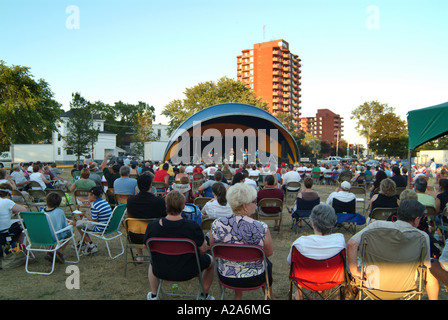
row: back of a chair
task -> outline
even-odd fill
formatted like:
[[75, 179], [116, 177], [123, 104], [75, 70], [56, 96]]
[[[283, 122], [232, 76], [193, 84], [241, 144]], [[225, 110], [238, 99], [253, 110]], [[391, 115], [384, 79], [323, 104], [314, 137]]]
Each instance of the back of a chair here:
[[340, 200], [333, 198], [332, 202], [332, 206], [334, 209], [336, 213], [356, 213], [356, 199], [352, 199], [354, 200], [348, 202], [344, 202]]
[[215, 218], [206, 218], [201, 221], [201, 229], [205, 232], [206, 232], [210, 231], [212, 223], [217, 219]]
[[437, 215], [436, 212], [436, 208], [432, 206], [426, 206], [425, 216], [426, 215], [428, 217], [433, 217]]
[[34, 246], [51, 246], [57, 244], [55, 232], [50, 219], [46, 213], [42, 212], [20, 212], [19, 215], [20, 218], [23, 222], [26, 227], [26, 234], [27, 232], [29, 242]]
[[350, 192], [354, 194], [364, 195], [364, 197], [366, 193], [366, 189], [364, 187], [358, 186], [353, 186], [352, 188], [351, 186]]
[[128, 194], [118, 194], [116, 193], [114, 194], [116, 202], [120, 204], [124, 204], [127, 203], [127, 199], [132, 195]]
[[46, 200], [46, 193], [42, 189], [36, 190], [38, 189], [31, 189], [27, 191], [29, 192], [28, 193], [31, 198], [32, 198], [33, 202], [45, 202]]
[[315, 260], [308, 258], [303, 255], [294, 247], [292, 249], [290, 277], [299, 285], [309, 290], [316, 291], [324, 291], [335, 287], [340, 284], [344, 283], [346, 280], [345, 257], [346, 253], [344, 249], [334, 256], [324, 260]]
[[111, 216], [107, 224], [107, 226], [104, 230], [104, 234], [107, 235], [118, 231], [120, 225], [126, 210], [127, 205], [125, 204], [120, 204], [114, 208], [112, 212]]
[[406, 188], [407, 187], [396, 187], [396, 195], [399, 197], [401, 194]]
[[297, 197], [296, 200], [296, 209], [293, 213], [293, 216], [298, 217], [309, 217], [313, 208], [317, 205], [320, 204], [320, 197], [315, 198], [317, 199], [309, 200], [305, 200], [302, 198]]
[[42, 187], [39, 182], [35, 181], [31, 181], [29, 185], [30, 187], [29, 191], [30, 190], [43, 190]]
[[[259, 213], [265, 215], [277, 215], [282, 212], [283, 206], [283, 201], [277, 198], [262, 198], [258, 203], [258, 205]], [[266, 208], [273, 209], [275, 208], [277, 212], [271, 213], [265, 211]], [[272, 210], [267, 210], [270, 211]]]
[[212, 254], [214, 258], [224, 259], [225, 260], [235, 262], [248, 262], [265, 261], [266, 257], [263, 248], [257, 245], [242, 244], [228, 243], [215, 243], [211, 249]]
[[195, 205], [202, 209], [204, 205], [208, 202], [212, 200], [212, 198], [208, 197], [198, 197], [196, 198], [195, 198], [193, 202], [194, 204]]
[[289, 182], [288, 182], [286, 186], [286, 190], [288, 191], [290, 189], [295, 191], [293, 192], [298, 192], [298, 191], [301, 187], [301, 183], [296, 181], [291, 181]]
[[124, 220], [124, 225], [126, 233], [141, 234], [145, 234], [148, 226], [151, 222], [155, 220], [156, 219], [142, 219], [132, 218], [128, 218]]
[[390, 216], [392, 214], [397, 212], [398, 208], [386, 208], [376, 207], [378, 208], [374, 208], [371, 213], [370, 216], [371, 219], [380, 220], [387, 220]]
[[194, 241], [190, 239], [186, 238], [172, 238], [152, 237], [147, 240], [146, 244], [148, 248], [151, 253], [156, 252], [165, 255], [174, 255], [193, 254], [197, 254], [197, 247]]
[[416, 230], [403, 232], [399, 230], [390, 228], [376, 228], [364, 232], [359, 246], [362, 265], [363, 278], [366, 279], [367, 295], [374, 299], [388, 300], [401, 298], [407, 293], [417, 289], [416, 276], [419, 267], [423, 265], [428, 249], [426, 239], [424, 235]]

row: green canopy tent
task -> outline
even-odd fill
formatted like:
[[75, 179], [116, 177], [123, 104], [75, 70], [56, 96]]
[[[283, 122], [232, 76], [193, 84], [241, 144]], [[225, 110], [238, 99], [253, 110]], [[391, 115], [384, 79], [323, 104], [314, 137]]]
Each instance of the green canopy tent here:
[[[447, 123], [448, 117], [448, 102], [446, 102], [441, 104], [416, 110], [409, 111], [407, 115], [409, 141], [408, 139], [409, 159], [409, 165], [411, 165], [411, 151], [423, 144], [434, 139], [444, 136], [448, 133], [448, 127]], [[408, 179], [410, 182], [411, 172], [411, 168], [409, 168], [409, 174]]]

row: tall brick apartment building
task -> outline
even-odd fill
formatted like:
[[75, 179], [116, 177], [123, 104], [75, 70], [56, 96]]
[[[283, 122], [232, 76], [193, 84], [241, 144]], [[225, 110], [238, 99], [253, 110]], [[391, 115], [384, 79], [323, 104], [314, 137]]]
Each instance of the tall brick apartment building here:
[[268, 103], [270, 113], [275, 115], [279, 112], [284, 112], [293, 116], [293, 125], [299, 129], [301, 109], [300, 104], [301, 78], [300, 74], [301, 60], [297, 55], [290, 52], [288, 42], [281, 39], [278, 40], [254, 44], [253, 48], [242, 50], [242, 54], [237, 57], [237, 79], [246, 84], [259, 98]]

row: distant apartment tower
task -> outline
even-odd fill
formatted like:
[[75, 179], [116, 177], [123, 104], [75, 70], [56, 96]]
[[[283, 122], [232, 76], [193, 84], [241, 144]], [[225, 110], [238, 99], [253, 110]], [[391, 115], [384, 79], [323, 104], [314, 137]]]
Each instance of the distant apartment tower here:
[[275, 115], [279, 112], [283, 112], [293, 117], [293, 123], [299, 132], [301, 93], [300, 58], [289, 51], [289, 45], [285, 40], [278, 40], [254, 44], [253, 49], [248, 49], [242, 50], [242, 54], [237, 57], [237, 79], [246, 84], [259, 98], [268, 103], [269, 110], [271, 114]]
[[318, 137], [320, 141], [326, 141], [330, 143], [337, 140], [341, 139], [343, 135], [343, 119], [340, 115], [336, 114], [328, 109], [318, 109], [315, 117], [300, 117], [300, 126], [302, 131], [313, 134]]

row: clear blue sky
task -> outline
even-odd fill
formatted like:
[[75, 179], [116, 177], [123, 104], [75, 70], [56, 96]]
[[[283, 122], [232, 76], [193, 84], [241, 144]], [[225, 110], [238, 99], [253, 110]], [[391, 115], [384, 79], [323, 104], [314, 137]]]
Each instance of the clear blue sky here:
[[[302, 116], [313, 116], [318, 108], [327, 108], [344, 117], [346, 139], [353, 143], [364, 142], [356, 136], [350, 116], [352, 110], [366, 101], [376, 100], [391, 105], [404, 120], [408, 111], [448, 101], [448, 0], [286, 0], [282, 1], [252, 0], [241, 1], [227, 0], [134, 1], [100, 0], [73, 1], [57, 0], [0, 0], [0, 58], [8, 65], [23, 65], [31, 67], [32, 75], [47, 80], [56, 98], [68, 110], [72, 92], [80, 92], [87, 100], [113, 103], [120, 100], [129, 103], [146, 102], [156, 108], [156, 122], [167, 123], [159, 113], [170, 100], [183, 97], [184, 89], [203, 81], [216, 80], [223, 76], [236, 78], [236, 56], [256, 43], [279, 39], [289, 42], [291, 51], [302, 59]], [[68, 10], [74, 5], [77, 11]]]

